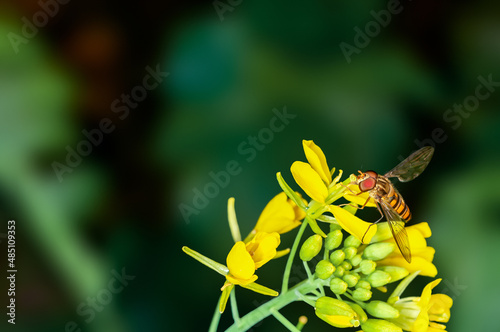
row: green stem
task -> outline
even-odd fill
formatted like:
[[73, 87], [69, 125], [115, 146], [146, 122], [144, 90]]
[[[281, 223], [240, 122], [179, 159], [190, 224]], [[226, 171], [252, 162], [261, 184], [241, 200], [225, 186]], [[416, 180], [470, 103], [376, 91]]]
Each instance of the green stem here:
[[232, 332], [245, 331], [260, 321], [271, 315], [273, 311], [277, 311], [291, 303], [298, 300], [302, 300], [300, 294], [306, 294], [316, 289], [322, 282], [321, 278], [313, 281], [307, 279], [294, 286], [288, 291], [260, 306], [241, 318], [239, 324], [235, 323], [226, 330], [226, 332]]
[[281, 293], [283, 294], [287, 292], [288, 290], [288, 283], [292, 265], [300, 240], [306, 228], [308, 223], [306, 219], [302, 222], [302, 224], [299, 230], [295, 239], [290, 253], [287, 262], [284, 273]]
[[314, 308], [315, 306], [315, 302], [319, 296], [314, 297], [310, 296], [307, 296], [300, 293], [297, 293], [298, 298], [304, 302], [308, 304]]
[[273, 316], [292, 332], [300, 332], [299, 330], [278, 311], [274, 309], [270, 309], [272, 310], [271, 312]]
[[236, 289], [233, 289], [233, 290], [230, 294], [231, 309], [234, 322], [237, 324], [239, 324], [239, 320], [240, 320], [238, 309], [236, 301], [235, 293]]
[[209, 332], [216, 332], [218, 327], [219, 322], [221, 315], [221, 314], [219, 310], [219, 303], [222, 297], [222, 294], [217, 303], [215, 311], [209, 328]]
[[305, 261], [303, 261], [303, 264], [308, 277], [308, 279], [313, 279], [313, 276], [311, 272], [307, 262]]

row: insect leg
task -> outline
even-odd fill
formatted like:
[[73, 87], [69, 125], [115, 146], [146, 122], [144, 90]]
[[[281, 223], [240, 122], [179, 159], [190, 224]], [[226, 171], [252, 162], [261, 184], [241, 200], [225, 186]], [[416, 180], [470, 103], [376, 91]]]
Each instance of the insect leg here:
[[377, 203], [377, 208], [379, 212], [381, 215], [381, 217], [376, 221], [373, 223], [377, 223], [381, 221], [384, 217], [384, 215], [382, 211], [378, 202]]
[[[377, 208], [381, 215], [381, 217], [376, 221], [369, 225], [362, 238], [362, 242], [364, 243], [364, 238], [368, 232], [371, 227], [381, 221], [384, 217], [384, 215], [382, 211], [378, 202], [376, 202]], [[362, 208], [366, 205], [369, 199], [365, 202], [365, 203]]]
[[340, 183], [342, 187], [344, 187], [349, 190], [352, 194], [356, 195], [356, 196], [362, 193], [362, 192], [357, 193], [350, 188], [348, 187], [350, 186], [345, 185], [342, 183]]
[[361, 242], [364, 243], [364, 238], [370, 229], [375, 223], [373, 223], [369, 225], [362, 238]]

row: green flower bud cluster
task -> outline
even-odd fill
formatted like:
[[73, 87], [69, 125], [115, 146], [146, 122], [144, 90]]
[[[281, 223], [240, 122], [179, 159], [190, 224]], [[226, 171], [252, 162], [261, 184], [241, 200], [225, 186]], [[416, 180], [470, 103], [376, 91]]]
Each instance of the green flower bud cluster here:
[[[385, 258], [397, 249], [394, 243], [388, 242], [378, 242], [364, 245], [359, 239], [352, 235], [347, 235], [336, 225], [332, 224], [330, 231], [324, 239], [319, 235], [313, 235], [304, 242], [300, 250], [300, 258], [304, 261], [310, 261], [324, 250], [324, 259], [318, 261], [315, 267], [314, 274], [316, 278], [324, 280], [324, 286], [329, 287], [334, 296], [325, 296], [318, 299], [316, 305], [316, 314], [331, 325], [340, 327], [355, 326], [361, 326], [364, 331], [377, 331], [381, 328], [390, 331], [399, 331], [398, 327], [386, 320], [398, 319], [400, 313], [396, 308], [385, 302], [372, 299], [374, 289], [384, 289], [387, 284], [400, 280], [410, 274], [405, 268], [397, 266], [380, 266], [376, 263]], [[341, 300], [344, 296], [346, 301]]]

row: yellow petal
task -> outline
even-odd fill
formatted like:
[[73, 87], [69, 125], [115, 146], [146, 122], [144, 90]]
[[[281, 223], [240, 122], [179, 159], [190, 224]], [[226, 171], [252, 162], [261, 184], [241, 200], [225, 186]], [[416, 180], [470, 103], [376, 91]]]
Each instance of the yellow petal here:
[[351, 317], [334, 315], [326, 315], [316, 312], [317, 316], [329, 324], [335, 327], [342, 328], [353, 327], [352, 319]]
[[428, 313], [429, 305], [431, 298], [432, 289], [440, 283], [441, 279], [436, 279], [425, 286], [419, 301], [417, 303], [421, 309], [419, 314], [414, 323], [412, 331], [417, 332], [427, 332], [429, 325], [429, 317]]
[[326, 158], [322, 150], [311, 140], [303, 140], [303, 148], [307, 159], [309, 163], [312, 167], [320, 176], [323, 181], [328, 185], [331, 181], [331, 175], [327, 163]]
[[235, 278], [239, 280], [248, 280], [252, 277], [255, 272], [255, 264], [250, 254], [247, 252], [245, 244], [241, 241], [238, 241], [233, 247], [229, 253], [226, 260], [230, 275]]
[[440, 282], [443, 279], [437, 279], [428, 283], [424, 288], [421, 295], [420, 300], [418, 304], [423, 307], [427, 307], [431, 299], [432, 291], [432, 289], [436, 287]]
[[433, 277], [437, 275], [437, 269], [433, 263], [421, 257], [416, 256], [412, 254], [412, 260], [409, 264], [400, 254], [399, 256], [390, 254], [391, 256], [382, 260], [377, 262], [377, 265], [384, 266], [397, 266], [405, 268], [411, 273], [418, 271], [420, 271], [420, 275]]
[[406, 228], [411, 229], [415, 229], [419, 231], [422, 235], [425, 238], [429, 238], [432, 234], [432, 232], [427, 222], [422, 222], [408, 227]]
[[297, 183], [306, 193], [309, 196], [316, 201], [323, 203], [325, 202], [325, 199], [328, 195], [328, 190], [325, 184], [322, 180], [319, 174], [308, 164], [300, 161], [297, 161], [292, 164], [291, 169], [292, 174], [294, 178]]
[[334, 205], [330, 205], [328, 209], [335, 217], [340, 226], [349, 233], [353, 235], [357, 238], [364, 243], [369, 243], [371, 239], [375, 234], [377, 230], [377, 224], [368, 223], [353, 215], [344, 209], [338, 206]]
[[226, 278], [229, 283], [236, 285], [244, 286], [255, 282], [258, 278], [258, 276], [254, 274], [250, 278], [246, 279], [242, 279], [233, 277], [232, 275], [228, 274], [227, 276], [226, 274]]
[[[258, 245], [253, 247], [253, 254], [252, 258], [255, 263], [255, 268], [257, 269], [263, 265], [276, 256], [276, 249], [280, 243], [280, 238], [279, 234], [275, 232], [270, 234], [265, 233], [261, 232], [256, 234], [255, 241]], [[247, 244], [247, 249], [248, 251], [249, 244]], [[249, 250], [251, 254], [252, 251]]]
[[283, 250], [277, 251], [277, 252], [275, 256], [274, 255], [273, 259], [276, 259], [284, 256], [288, 254], [289, 254], [290, 250], [290, 248], [288, 248]]
[[[427, 243], [421, 232], [418, 229], [409, 227], [405, 227], [406, 231], [408, 235], [412, 255], [414, 255], [421, 251], [425, 250], [427, 247]], [[385, 242], [390, 242], [395, 243], [395, 241], [391, 232], [391, 237]], [[396, 251], [393, 255], [397, 255]]]
[[430, 325], [426, 331], [427, 332], [448, 332], [445, 329], [446, 327], [440, 324], [433, 324], [431, 321]]
[[[423, 249], [418, 251], [416, 251], [414, 252], [415, 256], [417, 256], [421, 257], [426, 260], [430, 262], [432, 262], [434, 257], [435, 251], [436, 250], [432, 247], [427, 247]], [[413, 254], [413, 250], [412, 248], [412, 252]]]
[[255, 227], [256, 231], [272, 233], [270, 232], [277, 232], [281, 234], [285, 233], [298, 226], [302, 223], [299, 221], [305, 217], [305, 212], [289, 199], [284, 192], [282, 192], [271, 199], [262, 212]]
[[448, 322], [450, 315], [450, 309], [453, 304], [453, 300], [449, 296], [445, 294], [433, 294], [430, 301], [431, 307], [428, 314], [438, 316], [440, 317], [432, 320], [438, 322]]
[[406, 229], [411, 246], [412, 251], [413, 251], [417, 252], [426, 248], [427, 247], [427, 243], [422, 233], [416, 228], [407, 227]]

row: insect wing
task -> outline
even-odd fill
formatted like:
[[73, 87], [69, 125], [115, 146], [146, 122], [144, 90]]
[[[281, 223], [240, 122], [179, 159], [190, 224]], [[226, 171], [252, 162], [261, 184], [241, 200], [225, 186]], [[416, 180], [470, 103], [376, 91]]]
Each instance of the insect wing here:
[[411, 254], [409, 240], [407, 233], [404, 226], [405, 224], [399, 215], [386, 201], [382, 200], [380, 203], [380, 205], [388, 222], [395, 241], [401, 253], [405, 259], [409, 263], [411, 263]]
[[385, 177], [397, 177], [399, 181], [403, 182], [407, 182], [412, 180], [418, 176], [422, 173], [429, 163], [432, 157], [434, 152], [434, 148], [430, 146], [426, 146], [416, 151], [386, 174], [385, 173]]

